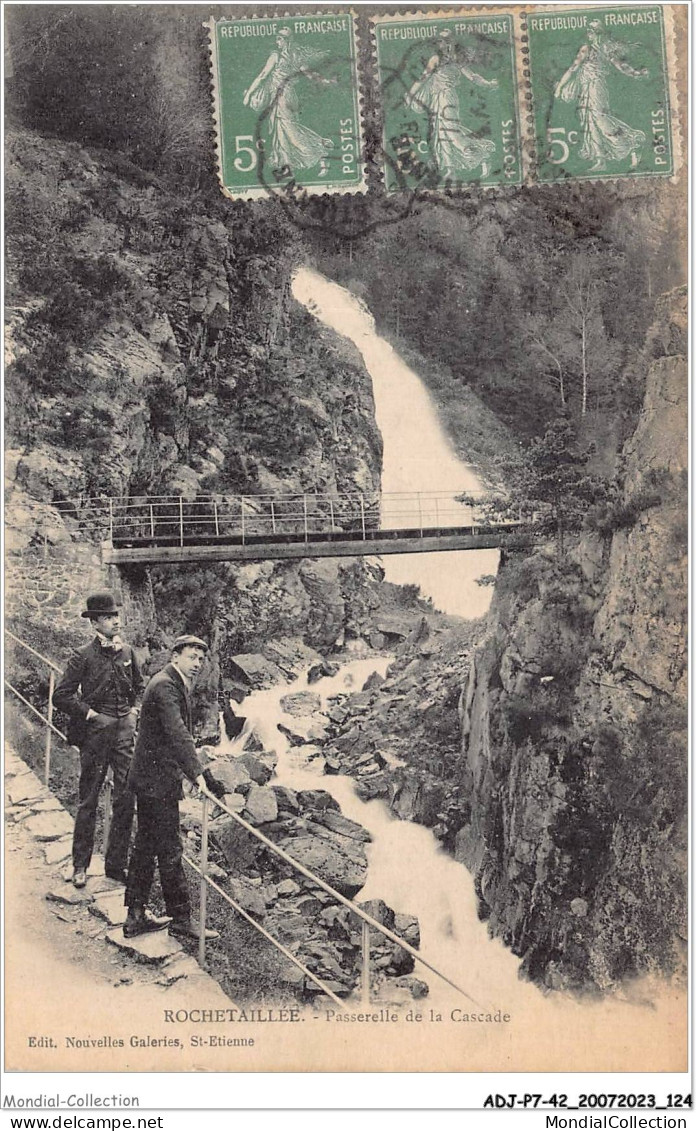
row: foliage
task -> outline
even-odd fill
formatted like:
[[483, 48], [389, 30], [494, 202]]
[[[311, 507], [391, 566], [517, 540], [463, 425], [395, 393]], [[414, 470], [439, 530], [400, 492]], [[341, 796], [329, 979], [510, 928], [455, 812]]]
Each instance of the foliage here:
[[502, 479], [511, 486], [507, 495], [484, 502], [462, 495], [462, 500], [482, 510], [490, 521], [519, 520], [541, 533], [555, 536], [560, 553], [564, 552], [566, 535], [580, 529], [589, 507], [606, 495], [607, 486], [599, 477], [588, 474], [586, 469], [591, 453], [579, 449], [575, 430], [569, 420], [561, 416], [551, 423], [542, 437], [533, 439], [527, 449], [520, 451], [516, 456], [501, 460]]

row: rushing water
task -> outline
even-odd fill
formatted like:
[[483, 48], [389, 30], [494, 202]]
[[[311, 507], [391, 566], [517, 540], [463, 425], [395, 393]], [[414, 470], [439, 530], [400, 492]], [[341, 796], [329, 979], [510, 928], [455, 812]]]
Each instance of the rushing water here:
[[[486, 1010], [502, 1009], [513, 1017], [508, 1029], [476, 1028], [478, 1047], [492, 1050], [489, 1066], [536, 1067], [557, 1062], [566, 1067], [626, 1068], [626, 1045], [635, 1048], [628, 1063], [657, 1071], [672, 1040], [674, 1023], [683, 1026], [684, 1005], [644, 981], [631, 989], [631, 999], [579, 1003], [560, 994], [543, 995], [538, 988], [519, 979], [519, 960], [498, 940], [491, 939], [477, 914], [473, 880], [466, 868], [444, 853], [428, 828], [395, 818], [381, 801], [361, 802], [351, 777], [323, 774], [322, 758], [309, 760], [304, 746], [292, 747], [277, 726], [293, 724], [280, 705], [282, 695], [307, 689], [306, 675], [291, 684], [253, 693], [244, 701], [245, 727], [238, 739], [223, 744], [223, 751], [238, 756], [252, 729], [265, 747], [279, 755], [275, 781], [294, 789], [324, 788], [337, 800], [343, 813], [368, 829], [373, 839], [367, 847], [369, 875], [359, 899], [381, 898], [396, 912], [415, 914], [420, 922], [422, 955]], [[375, 331], [373, 318], [357, 298], [312, 270], [301, 269], [294, 278], [293, 293], [318, 319], [356, 344], [372, 377], [378, 424], [384, 440], [383, 491], [477, 491], [481, 486], [472, 471], [453, 454], [422, 382]], [[467, 616], [483, 615], [488, 606], [491, 590], [476, 585], [476, 578], [497, 571], [497, 551], [464, 552], [386, 556], [383, 560], [389, 581], [417, 583], [442, 611]], [[385, 672], [389, 658], [374, 657], [347, 662], [338, 673], [311, 686], [323, 701], [339, 693], [360, 689], [371, 671]], [[468, 1008], [471, 1003], [439, 978], [416, 967], [416, 972], [429, 984], [428, 1008], [442, 1008], [445, 1018], [453, 1007]]]
[[[381, 800], [363, 802], [357, 795], [352, 777], [324, 774], [322, 758], [308, 760], [306, 746], [291, 746], [277, 725], [292, 727], [293, 718], [284, 712], [279, 702], [284, 695], [308, 689], [306, 674], [293, 682], [250, 694], [244, 701], [245, 728], [235, 740], [223, 743], [220, 751], [233, 756], [239, 755], [251, 730], [279, 758], [274, 782], [295, 789], [325, 789], [337, 800], [344, 815], [360, 823], [373, 837], [366, 847], [369, 877], [358, 899], [382, 898], [394, 911], [418, 916], [421, 934], [420, 953], [486, 1011], [502, 1010], [512, 1016], [509, 1029], [484, 1037], [507, 1055], [507, 1042], [520, 1043], [533, 1067], [565, 1055], [565, 1067], [592, 1063], [593, 1049], [597, 1049], [597, 1064], [607, 1070], [620, 1067], [628, 1033], [642, 1033], [641, 1052], [655, 1068], [674, 1038], [674, 1026], [682, 1023], [683, 1008], [674, 995], [664, 996], [664, 988], [643, 982], [629, 989], [630, 997], [580, 1002], [558, 993], [545, 995], [534, 985], [519, 979], [519, 960], [497, 939], [490, 939], [486, 925], [478, 918], [472, 877], [466, 868], [444, 852], [429, 829], [394, 817]], [[371, 672], [385, 673], [390, 657], [370, 657], [348, 661], [335, 676], [320, 680], [309, 688], [320, 696], [323, 710], [333, 695], [359, 690]], [[441, 1010], [446, 1018], [453, 1008], [472, 1009], [472, 1003], [440, 978], [416, 964], [415, 975], [426, 981], [430, 989], [425, 1007]]]
[[[361, 353], [372, 380], [377, 423], [382, 435], [384, 448], [381, 487], [385, 498], [393, 493], [444, 492], [452, 497], [461, 492], [481, 492], [481, 484], [472, 470], [455, 455], [437, 417], [431, 398], [419, 377], [404, 363], [392, 346], [376, 333], [373, 317], [357, 297], [309, 268], [300, 268], [293, 281], [293, 295], [321, 322], [353, 342]], [[466, 617], [483, 616], [490, 603], [491, 589], [476, 584], [476, 578], [497, 572], [498, 550], [479, 550], [384, 556], [383, 561], [387, 580], [400, 584], [418, 584], [423, 594], [432, 598], [434, 605], [445, 612]], [[456, 525], [460, 520], [454, 507], [439, 515], [438, 526]], [[412, 518], [407, 521], [383, 509], [383, 526], [412, 525]]]

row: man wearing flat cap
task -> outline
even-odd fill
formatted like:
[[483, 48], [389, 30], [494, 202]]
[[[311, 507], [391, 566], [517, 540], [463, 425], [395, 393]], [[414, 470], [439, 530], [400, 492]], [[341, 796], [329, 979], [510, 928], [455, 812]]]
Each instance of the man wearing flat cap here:
[[[222, 798], [225, 792], [223, 785], [201, 766], [192, 735], [191, 692], [193, 682], [202, 668], [208, 649], [204, 640], [185, 634], [174, 642], [171, 661], [149, 681], [143, 699], [139, 733], [128, 781], [137, 798], [137, 831], [129, 867], [125, 898], [128, 914], [123, 930], [126, 937], [133, 937], [169, 925], [169, 933], [185, 941], [199, 938], [199, 928], [191, 921], [188, 887], [183, 867], [178, 802], [183, 797], [182, 782], [184, 777]], [[168, 918], [157, 919], [146, 910], [157, 861]], [[218, 932], [206, 931], [206, 937], [215, 938]]]
[[112, 767], [114, 785], [112, 822], [105, 857], [105, 870], [108, 877], [124, 884], [135, 799], [126, 784], [134, 745], [137, 714], [135, 704], [143, 688], [143, 680], [134, 651], [119, 635], [121, 625], [119, 608], [113, 593], [106, 591], [90, 595], [81, 616], [90, 620], [96, 632], [95, 639], [74, 653], [54, 692], [53, 705], [70, 715], [69, 740], [80, 748], [79, 804], [75, 821], [72, 853], [74, 886], [84, 888], [93, 850], [98, 799], [108, 768]]

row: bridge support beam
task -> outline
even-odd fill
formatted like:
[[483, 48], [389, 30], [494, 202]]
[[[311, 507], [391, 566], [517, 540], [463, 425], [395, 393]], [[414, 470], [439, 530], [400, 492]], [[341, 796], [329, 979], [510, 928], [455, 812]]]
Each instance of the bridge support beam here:
[[528, 541], [522, 536], [497, 533], [461, 534], [443, 532], [437, 536], [413, 537], [397, 536], [335, 541], [315, 541], [292, 543], [213, 544], [174, 546], [152, 546], [114, 547], [108, 543], [102, 543], [102, 556], [105, 563], [115, 565], [131, 563], [154, 564], [174, 564], [219, 561], [287, 560], [324, 557], [379, 556], [391, 554], [424, 553], [498, 548], [505, 543], [520, 547]]

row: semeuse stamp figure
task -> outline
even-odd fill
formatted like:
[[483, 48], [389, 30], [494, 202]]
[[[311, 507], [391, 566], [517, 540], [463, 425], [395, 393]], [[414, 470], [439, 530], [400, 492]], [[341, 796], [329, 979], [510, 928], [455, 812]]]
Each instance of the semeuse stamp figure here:
[[[186, 634], [175, 641], [170, 662], [150, 680], [144, 693], [139, 732], [128, 782], [137, 797], [137, 831], [129, 867], [125, 898], [128, 914], [123, 930], [126, 938], [169, 926], [169, 933], [181, 939], [198, 939], [199, 927], [191, 921], [188, 887], [183, 868], [178, 802], [182, 797], [183, 776], [221, 797], [225, 794], [224, 786], [200, 764], [192, 735], [191, 688], [202, 667], [208, 648], [204, 640]], [[168, 917], [154, 917], [146, 909], [157, 862]], [[205, 937], [216, 938], [218, 933], [207, 929]]]
[[416, 188], [452, 188], [472, 181], [520, 184], [521, 176], [513, 22], [511, 14], [491, 12], [489, 16], [461, 17], [438, 16], [428, 19], [384, 16], [373, 19], [383, 123], [383, 170], [387, 192]]
[[96, 633], [94, 641], [74, 653], [54, 692], [54, 706], [70, 715], [69, 742], [80, 747], [79, 805], [75, 821], [72, 853], [74, 886], [84, 888], [93, 850], [98, 799], [108, 768], [112, 767], [114, 785], [112, 821], [105, 856], [105, 873], [110, 878], [124, 883], [135, 800], [127, 785], [136, 728], [135, 703], [143, 688], [143, 680], [134, 650], [120, 638], [120, 612], [113, 593], [106, 591], [90, 595], [81, 616], [91, 621]]
[[357, 58], [353, 15], [334, 11], [329, 15], [277, 18], [210, 21], [215, 110], [218, 136], [220, 178], [227, 196], [255, 196], [282, 191], [333, 192], [365, 190], [363, 150], [358, 93]]
[[648, 174], [670, 175], [674, 170], [670, 99], [667, 69], [665, 13], [661, 6], [638, 9], [601, 9], [531, 13], [528, 17], [530, 69], [538, 152], [538, 178], [543, 181], [596, 176], [642, 176]]

